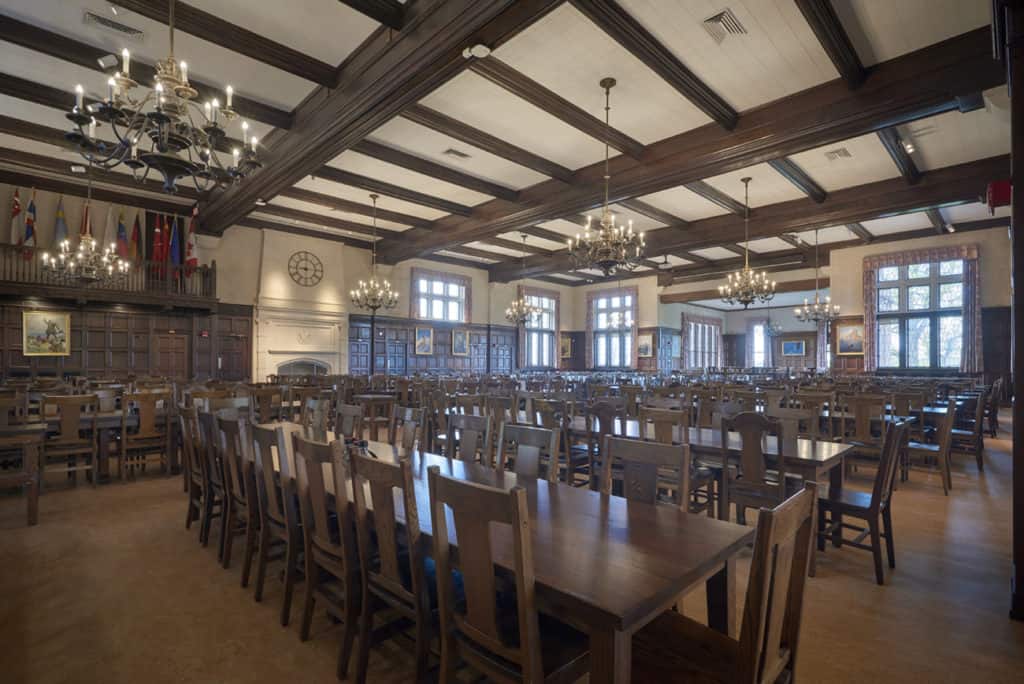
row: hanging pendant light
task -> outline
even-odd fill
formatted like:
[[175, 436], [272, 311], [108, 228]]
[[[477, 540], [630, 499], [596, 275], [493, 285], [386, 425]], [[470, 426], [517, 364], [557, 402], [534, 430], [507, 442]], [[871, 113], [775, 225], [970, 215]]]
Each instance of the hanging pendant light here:
[[[523, 295], [514, 299], [507, 307], [505, 313], [505, 319], [517, 326], [523, 324], [542, 312], [541, 308], [530, 304], [525, 292]], [[522, 275], [525, 280], [525, 265], [526, 243], [527, 236], [525, 232], [520, 234], [524, 245], [522, 260]]]
[[819, 268], [818, 229], [815, 229], [815, 289], [814, 302], [810, 303], [808, 299], [804, 298], [804, 304], [793, 311], [795, 316], [800, 322], [831, 323], [839, 316], [840, 310], [839, 305], [832, 305], [830, 295], [825, 296], [823, 301], [820, 296], [819, 283]]
[[369, 281], [359, 281], [358, 287], [350, 292], [350, 297], [354, 306], [361, 309], [367, 310], [374, 314], [380, 309], [390, 310], [396, 307], [399, 300], [399, 295], [392, 287], [389, 281], [377, 277], [376, 251], [377, 207], [378, 194], [371, 194], [370, 197], [373, 203], [373, 225], [371, 253], [371, 275]]
[[745, 206], [744, 221], [745, 233], [744, 266], [741, 270], [729, 275], [727, 283], [718, 287], [722, 302], [731, 305], [742, 305], [745, 310], [753, 303], [767, 303], [774, 298], [776, 283], [767, 279], [766, 271], [756, 272], [749, 267], [749, 184], [752, 179], [746, 176], [740, 180], [744, 184], [745, 192]]

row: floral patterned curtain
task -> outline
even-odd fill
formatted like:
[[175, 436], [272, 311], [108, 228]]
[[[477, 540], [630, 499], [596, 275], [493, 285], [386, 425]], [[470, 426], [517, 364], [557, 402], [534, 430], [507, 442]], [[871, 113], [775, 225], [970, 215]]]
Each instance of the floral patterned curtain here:
[[983, 371], [983, 360], [981, 296], [979, 262], [976, 249], [973, 258], [964, 257], [963, 286], [963, 341], [960, 371], [967, 373], [979, 373]]

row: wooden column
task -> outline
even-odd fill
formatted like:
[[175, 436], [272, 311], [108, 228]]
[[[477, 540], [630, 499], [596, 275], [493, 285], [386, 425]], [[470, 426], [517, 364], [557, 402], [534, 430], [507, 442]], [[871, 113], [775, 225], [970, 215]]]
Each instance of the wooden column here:
[[1024, 4], [1017, 0], [1006, 3], [1009, 14], [1005, 25], [1006, 33], [1008, 80], [1011, 102], [1011, 178], [1021, 178], [1021, 183], [1014, 182], [1012, 192], [1012, 224], [1010, 236], [1012, 244], [1012, 285], [1013, 381], [1014, 391], [1013, 414], [1012, 515], [1012, 543], [1011, 618], [1024, 621], [1024, 46], [1017, 41], [1024, 40]]

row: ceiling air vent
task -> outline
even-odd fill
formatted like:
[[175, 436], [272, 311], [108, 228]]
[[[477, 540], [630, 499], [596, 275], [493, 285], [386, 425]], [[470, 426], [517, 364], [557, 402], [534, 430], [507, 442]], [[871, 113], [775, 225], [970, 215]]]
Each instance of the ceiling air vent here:
[[825, 152], [825, 156], [828, 161], [836, 161], [842, 159], [852, 158], [852, 155], [848, 149], [844, 147], [840, 147]]
[[472, 156], [469, 154], [453, 148], [447, 148], [442, 154], [454, 157], [458, 159], [468, 159]]
[[707, 18], [703, 22], [703, 27], [711, 37], [717, 44], [721, 44], [729, 35], [738, 35], [747, 34], [747, 30], [739, 21], [731, 9], [727, 8]]
[[90, 25], [94, 25], [127, 39], [138, 42], [144, 40], [145, 36], [145, 32], [141, 30], [111, 19], [100, 14], [88, 10], [84, 12], [83, 23]]

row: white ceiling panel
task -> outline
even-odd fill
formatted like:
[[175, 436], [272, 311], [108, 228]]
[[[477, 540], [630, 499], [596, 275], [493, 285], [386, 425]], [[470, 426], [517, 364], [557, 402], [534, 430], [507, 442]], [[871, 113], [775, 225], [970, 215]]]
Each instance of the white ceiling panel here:
[[860, 222], [866, 229], [875, 236], [891, 234], [923, 229], [933, 227], [931, 221], [924, 212], [912, 213], [897, 215]]
[[[792, 245], [777, 237], [770, 237], [750, 241], [749, 247], [752, 252], [763, 253], [790, 250], [795, 249]], [[742, 247], [743, 245], [737, 245]]]
[[408, 189], [464, 205], [473, 206], [492, 199], [490, 195], [484, 194], [395, 165], [352, 151], [346, 151], [328, 163], [331, 166]]
[[472, 261], [481, 263], [482, 264], [489, 264], [498, 263], [499, 259], [489, 259], [447, 250], [440, 250], [435, 253], [438, 255], [445, 256]]
[[583, 229], [581, 226], [563, 219], [557, 219], [537, 224], [542, 227], [564, 235], [568, 238], [573, 238], [578, 234], [582, 233]]
[[256, 211], [249, 215], [253, 217], [277, 223], [282, 223], [315, 230], [329, 234], [334, 235], [342, 236], [362, 241], [368, 244], [372, 243], [372, 238], [367, 235], [347, 230], [339, 229], [322, 225], [318, 223], [285, 218]]
[[[536, 237], [532, 235], [527, 235], [526, 240], [526, 244], [533, 247], [550, 250], [556, 250], [563, 249], [567, 246], [565, 242], [558, 242]], [[518, 243], [522, 243], [522, 235], [517, 232], [501, 233], [498, 237]]]
[[740, 179], [748, 176], [752, 178], [749, 188], [750, 192], [750, 206], [754, 208], [762, 206], [806, 197], [796, 186], [766, 163], [762, 163], [709, 178], [704, 181], [739, 202], [744, 203], [744, 186]]
[[876, 134], [873, 133], [791, 155], [790, 159], [796, 163], [815, 181], [826, 191], [832, 191], [896, 177], [900, 174], [898, 170]]
[[576, 169], [603, 159], [604, 147], [601, 142], [568, 125], [472, 72], [466, 71], [457, 76], [422, 100], [423, 104], [465, 123], [569, 168]]
[[990, 211], [987, 205], [980, 203], [970, 203], [951, 206], [939, 209], [945, 220], [952, 223], [988, 219], [995, 217], [1009, 217], [1011, 213], [1011, 208], [1007, 206], [998, 207], [994, 210], [994, 214]]
[[564, 273], [551, 273], [546, 276], [570, 282], [578, 282], [584, 279], [582, 278]]
[[984, 108], [966, 113], [950, 112], [899, 127], [900, 133], [904, 140], [912, 143], [915, 149], [911, 156], [921, 170], [925, 171], [1010, 153], [1010, 120], [998, 111]]
[[683, 187], [679, 186], [637, 198], [687, 221], [693, 221], [729, 213], [724, 208]]
[[707, 123], [710, 119], [633, 55], [606, 34], [569, 3], [565, 3], [500, 47], [494, 55], [532, 79], [603, 120], [604, 94], [598, 83], [605, 77], [613, 77], [618, 81], [611, 93], [611, 125], [646, 145]]
[[[644, 232], [657, 228], [664, 227], [664, 224], [651, 218], [632, 210], [617, 204], [609, 205], [616, 218], [618, 224], [628, 225], [632, 220], [634, 232]], [[593, 210], [590, 215], [593, 216], [595, 226], [599, 223], [600, 217], [600, 208]]]
[[831, 2], [863, 64], [869, 66], [933, 44], [988, 24], [990, 20], [990, 2], [983, 0], [840, 0]]
[[468, 242], [465, 246], [481, 250], [495, 253], [495, 257], [499, 258], [503, 256], [509, 256], [517, 258], [520, 258], [528, 255], [522, 251], [509, 249], [504, 247], [487, 244], [483, 242]]
[[[848, 241], [857, 239], [859, 238], [844, 225], [822, 228], [818, 230], [818, 238], [819, 244], [825, 244]], [[814, 241], [814, 231], [804, 231], [798, 234], [806, 242], [813, 245]]]
[[[714, 0], [622, 0], [623, 6], [705, 83], [740, 112], [836, 78], [838, 74], [794, 2], [790, 0], [733, 0], [727, 4]], [[704, 28], [703, 21], [727, 8], [731, 10], [748, 33], [740, 35], [729, 34], [719, 45]]]
[[[413, 122], [401, 117], [396, 117], [374, 131], [369, 138], [374, 140], [478, 177], [516, 189], [520, 189], [547, 180], [546, 176]], [[453, 150], [470, 155], [466, 160], [444, 152]]]
[[[269, 204], [301, 210], [364, 225], [371, 229], [372, 226], [372, 217], [343, 211], [333, 210], [322, 205], [290, 198], [278, 195]], [[407, 230], [409, 226], [389, 221], [378, 219], [379, 235], [386, 235], [390, 231], [402, 231]]]
[[[140, 59], [151, 64], [168, 56], [170, 51], [167, 26], [122, 9], [115, 18], [111, 13], [109, 3], [96, 0], [81, 0], [70, 6], [65, 0], [4, 0], [4, 12], [24, 21], [97, 47], [105, 48], [118, 55], [125, 46]], [[175, 57], [188, 62], [190, 75], [212, 85], [231, 84], [237, 93], [288, 110], [298, 105], [314, 86], [311, 82], [178, 30], [175, 35]], [[144, 31], [145, 35], [142, 41], [125, 40], [123, 36], [82, 21], [85, 9]], [[96, 72], [96, 89], [105, 90], [106, 79]], [[296, 31], [309, 30], [299, 24]]]
[[[297, 187], [364, 204], [370, 204], [369, 192], [361, 189], [319, 178], [313, 178], [308, 176], [294, 185]], [[385, 196], [381, 196], [377, 203], [379, 208], [400, 212], [429, 220], [435, 220], [446, 215], [444, 212], [409, 202]]]
[[702, 249], [690, 250], [693, 254], [712, 260], [722, 260], [735, 258], [739, 255], [722, 247], [711, 247]]
[[667, 255], [667, 259], [668, 263], [672, 266], [677, 266], [688, 265], [693, 263], [693, 261], [673, 255]]

